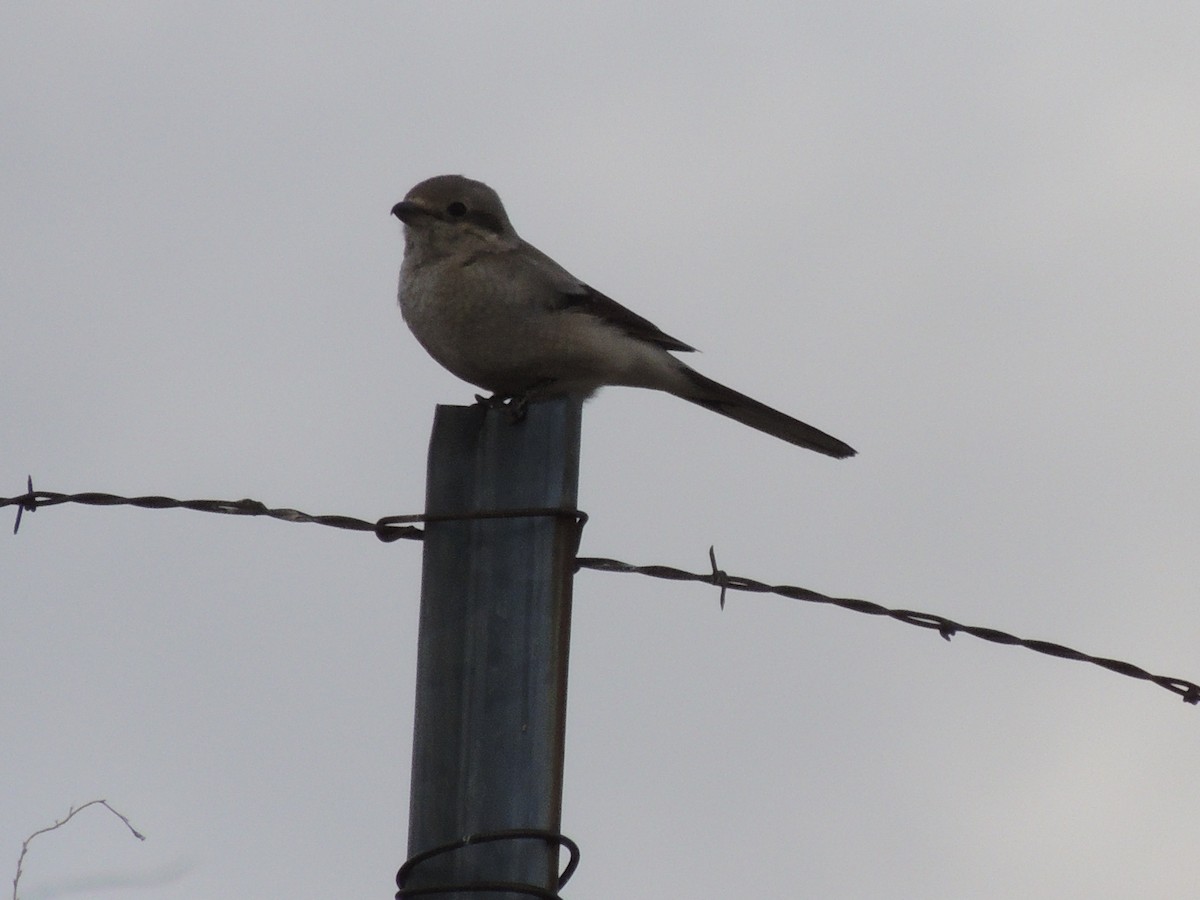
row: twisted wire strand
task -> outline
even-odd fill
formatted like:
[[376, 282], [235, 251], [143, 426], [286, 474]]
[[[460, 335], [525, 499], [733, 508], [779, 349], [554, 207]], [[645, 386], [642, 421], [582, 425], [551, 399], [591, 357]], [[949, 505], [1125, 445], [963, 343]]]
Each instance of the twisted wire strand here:
[[727, 590], [772, 594], [798, 600], [829, 605], [868, 615], [884, 616], [914, 626], [936, 631], [947, 641], [960, 633], [998, 644], [1018, 646], [1050, 656], [1096, 665], [1118, 674], [1153, 683], [1180, 696], [1186, 702], [1193, 705], [1200, 703], [1200, 686], [1184, 679], [1153, 674], [1129, 662], [1091, 655], [1057, 643], [1035, 639], [1025, 639], [990, 627], [966, 625], [933, 613], [889, 608], [868, 600], [834, 597], [795, 585], [772, 585], [742, 576], [730, 575], [716, 568], [714, 551], [710, 547], [711, 573], [697, 573], [661, 565], [639, 566], [612, 559], [593, 557], [578, 557], [576, 567], [601, 571], [644, 575], [661, 579], [697, 582], [720, 587], [723, 607]]
[[[1095, 665], [1117, 674], [1153, 683], [1176, 694], [1189, 704], [1200, 705], [1200, 685], [1181, 678], [1153, 674], [1134, 664], [1125, 661], [1088, 654], [1054, 642], [1022, 638], [994, 628], [966, 625], [933, 613], [890, 608], [868, 600], [831, 596], [796, 585], [770, 584], [743, 576], [731, 575], [718, 568], [714, 549], [709, 547], [710, 572], [697, 573], [663, 565], [636, 565], [604, 557], [575, 557], [576, 569], [632, 574], [668, 580], [697, 582], [718, 587], [723, 609], [728, 591], [772, 594], [801, 601], [824, 604], [864, 614], [887, 617], [913, 626], [936, 631], [947, 640], [960, 633], [998, 644], [1018, 646], [1046, 655]], [[124, 505], [154, 509], [178, 508], [229, 515], [264, 516], [288, 522], [309, 523], [373, 534], [385, 543], [401, 539], [422, 540], [425, 532], [413, 523], [423, 523], [523, 517], [555, 517], [575, 520], [577, 539], [588, 516], [580, 511], [562, 508], [490, 510], [458, 515], [420, 514], [389, 516], [373, 521], [342, 515], [313, 515], [289, 508], [271, 508], [256, 500], [180, 500], [158, 495], [127, 497], [108, 493], [92, 492], [69, 494], [34, 490], [30, 477], [26, 494], [0, 499], [0, 507], [17, 506], [14, 534], [19, 528], [23, 513], [66, 503], [100, 506]]]

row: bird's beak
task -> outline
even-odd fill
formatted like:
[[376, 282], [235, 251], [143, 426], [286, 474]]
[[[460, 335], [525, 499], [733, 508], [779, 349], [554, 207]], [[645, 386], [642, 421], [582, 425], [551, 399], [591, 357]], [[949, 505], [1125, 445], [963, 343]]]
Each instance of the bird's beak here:
[[391, 209], [391, 214], [395, 216], [406, 224], [410, 224], [416, 216], [431, 214], [424, 207], [411, 201], [406, 200], [398, 203]]

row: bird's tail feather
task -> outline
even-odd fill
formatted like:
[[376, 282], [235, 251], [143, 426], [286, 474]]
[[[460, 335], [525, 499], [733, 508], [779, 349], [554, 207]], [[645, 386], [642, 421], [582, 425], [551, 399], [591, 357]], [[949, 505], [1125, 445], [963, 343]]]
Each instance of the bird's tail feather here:
[[678, 394], [683, 398], [758, 430], [798, 446], [837, 458], [853, 457], [857, 452], [845, 443], [811, 426], [708, 378], [685, 366], [690, 389]]

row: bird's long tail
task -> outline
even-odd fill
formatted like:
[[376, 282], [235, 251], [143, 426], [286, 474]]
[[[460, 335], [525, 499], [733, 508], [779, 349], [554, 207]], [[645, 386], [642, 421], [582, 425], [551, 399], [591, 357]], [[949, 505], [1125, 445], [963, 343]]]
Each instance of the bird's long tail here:
[[798, 446], [837, 458], [853, 457], [857, 452], [845, 443], [811, 426], [706, 377], [686, 366], [680, 366], [685, 370], [689, 384], [689, 390], [678, 392], [681, 397], [758, 430]]

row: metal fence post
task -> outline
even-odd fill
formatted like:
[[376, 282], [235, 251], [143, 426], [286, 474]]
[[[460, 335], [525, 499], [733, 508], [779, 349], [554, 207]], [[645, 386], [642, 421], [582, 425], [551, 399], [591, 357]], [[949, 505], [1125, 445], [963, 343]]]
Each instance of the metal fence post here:
[[[571, 590], [579, 523], [569, 515], [542, 514], [427, 523], [424, 545], [408, 849], [410, 856], [483, 832], [513, 829], [560, 830]], [[509, 510], [576, 509], [581, 403], [573, 397], [530, 404], [523, 420], [515, 423], [507, 410], [438, 406], [429, 451], [426, 513], [435, 516]], [[558, 845], [540, 839], [476, 844], [422, 861], [408, 873], [407, 889], [487, 882], [527, 883], [553, 891], [558, 873]], [[498, 894], [464, 891], [455, 897], [494, 897]]]

